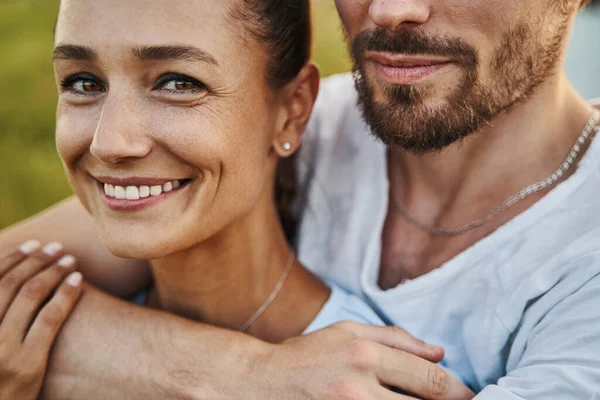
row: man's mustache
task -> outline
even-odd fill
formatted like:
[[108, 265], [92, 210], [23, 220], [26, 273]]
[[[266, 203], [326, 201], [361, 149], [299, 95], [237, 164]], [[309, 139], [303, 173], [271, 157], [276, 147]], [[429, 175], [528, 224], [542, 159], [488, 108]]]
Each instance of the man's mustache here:
[[399, 53], [413, 55], [427, 55], [448, 57], [453, 61], [472, 67], [476, 66], [478, 57], [476, 50], [462, 39], [437, 36], [427, 35], [415, 30], [400, 30], [391, 37], [383, 28], [376, 28], [363, 31], [352, 40], [351, 47], [352, 56], [356, 63], [360, 65], [366, 51]]

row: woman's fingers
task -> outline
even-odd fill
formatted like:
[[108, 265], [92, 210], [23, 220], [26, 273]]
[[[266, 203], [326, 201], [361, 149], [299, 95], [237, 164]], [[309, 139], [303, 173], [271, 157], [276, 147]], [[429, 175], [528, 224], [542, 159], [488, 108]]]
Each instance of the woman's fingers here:
[[39, 313], [35, 319], [25, 339], [24, 344], [25, 349], [41, 349], [40, 355], [48, 355], [47, 349], [51, 347], [57, 334], [76, 304], [82, 292], [82, 275], [78, 272], [73, 272], [65, 279], [52, 297]]
[[15, 265], [22, 261], [28, 256], [38, 251], [41, 246], [40, 242], [36, 240], [32, 240], [23, 244], [17, 249], [12, 250], [9, 254], [3, 255], [0, 259], [0, 279], [7, 272], [11, 270]]
[[[40, 272], [23, 285], [8, 310], [0, 328], [0, 337], [6, 337], [9, 335], [19, 335], [23, 341], [27, 331], [44, 303], [64, 279], [69, 274], [74, 271], [75, 263], [75, 258], [69, 255], [61, 258], [59, 261], [48, 268]], [[12, 332], [5, 332], [9, 330]]]
[[471, 399], [475, 396], [472, 391], [439, 366], [412, 354], [396, 350], [392, 352], [381, 349], [379, 362], [375, 374], [381, 382], [387, 385], [400, 388], [406, 392], [424, 399], [433, 400], [460, 400]]
[[381, 326], [367, 325], [350, 322], [343, 322], [337, 326], [353, 333], [361, 338], [379, 343], [383, 345], [407, 352], [433, 362], [440, 362], [444, 357], [444, 351], [441, 347], [429, 344], [416, 338], [403, 329], [393, 326]]
[[3, 274], [0, 278], [0, 320], [3, 319], [9, 306], [22, 286], [26, 282], [32, 277], [49, 264], [55, 261], [62, 253], [62, 244], [55, 242], [51, 242], [45, 246], [41, 251], [38, 251], [25, 258], [11, 269]]
[[81, 273], [74, 273], [75, 259], [71, 256], [62, 257], [62, 247], [58, 242], [50, 243], [40, 250], [41, 244], [37, 241], [29, 241], [5, 256], [0, 257], [0, 398], [6, 399], [36, 398], [42, 384], [49, 354], [58, 331], [72, 310], [81, 292]]

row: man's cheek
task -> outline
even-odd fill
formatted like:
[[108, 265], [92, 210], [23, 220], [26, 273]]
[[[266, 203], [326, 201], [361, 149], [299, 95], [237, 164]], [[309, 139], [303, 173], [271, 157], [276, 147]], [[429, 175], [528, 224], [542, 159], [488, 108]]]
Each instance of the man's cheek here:
[[349, 37], [354, 37], [364, 29], [368, 28], [367, 26], [361, 27], [362, 22], [368, 21], [368, 14], [371, 1], [363, 0], [358, 1], [342, 0], [336, 0], [336, 6], [343, 25]]

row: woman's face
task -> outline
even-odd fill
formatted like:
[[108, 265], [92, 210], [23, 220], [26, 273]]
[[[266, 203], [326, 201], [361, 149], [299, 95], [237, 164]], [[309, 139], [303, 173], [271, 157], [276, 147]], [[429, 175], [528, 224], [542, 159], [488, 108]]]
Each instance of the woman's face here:
[[70, 182], [84, 205], [95, 219], [105, 245], [117, 255], [135, 258], [158, 258], [190, 247], [215, 234], [234, 221], [251, 212], [261, 197], [273, 168], [275, 157], [271, 148], [279, 111], [264, 78], [268, 52], [244, 33], [241, 24], [230, 17], [229, 11], [236, 6], [237, 0], [204, 1], [200, 0], [62, 0], [55, 38], [55, 73], [59, 88], [56, 139]]

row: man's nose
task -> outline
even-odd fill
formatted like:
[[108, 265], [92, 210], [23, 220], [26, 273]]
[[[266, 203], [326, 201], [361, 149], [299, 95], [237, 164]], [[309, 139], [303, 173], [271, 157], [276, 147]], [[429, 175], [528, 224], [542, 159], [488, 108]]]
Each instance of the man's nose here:
[[90, 152], [97, 158], [105, 163], [114, 164], [130, 159], [142, 158], [148, 155], [152, 149], [152, 139], [144, 130], [144, 125], [140, 119], [140, 113], [135, 111], [134, 107], [120, 106], [117, 102], [108, 100], [102, 110], [94, 135], [90, 148]]
[[373, 22], [378, 26], [388, 31], [393, 32], [403, 28], [406, 28], [423, 24], [429, 19], [431, 12], [431, 6], [429, 1], [425, 0], [372, 0], [369, 10], [369, 14]]

